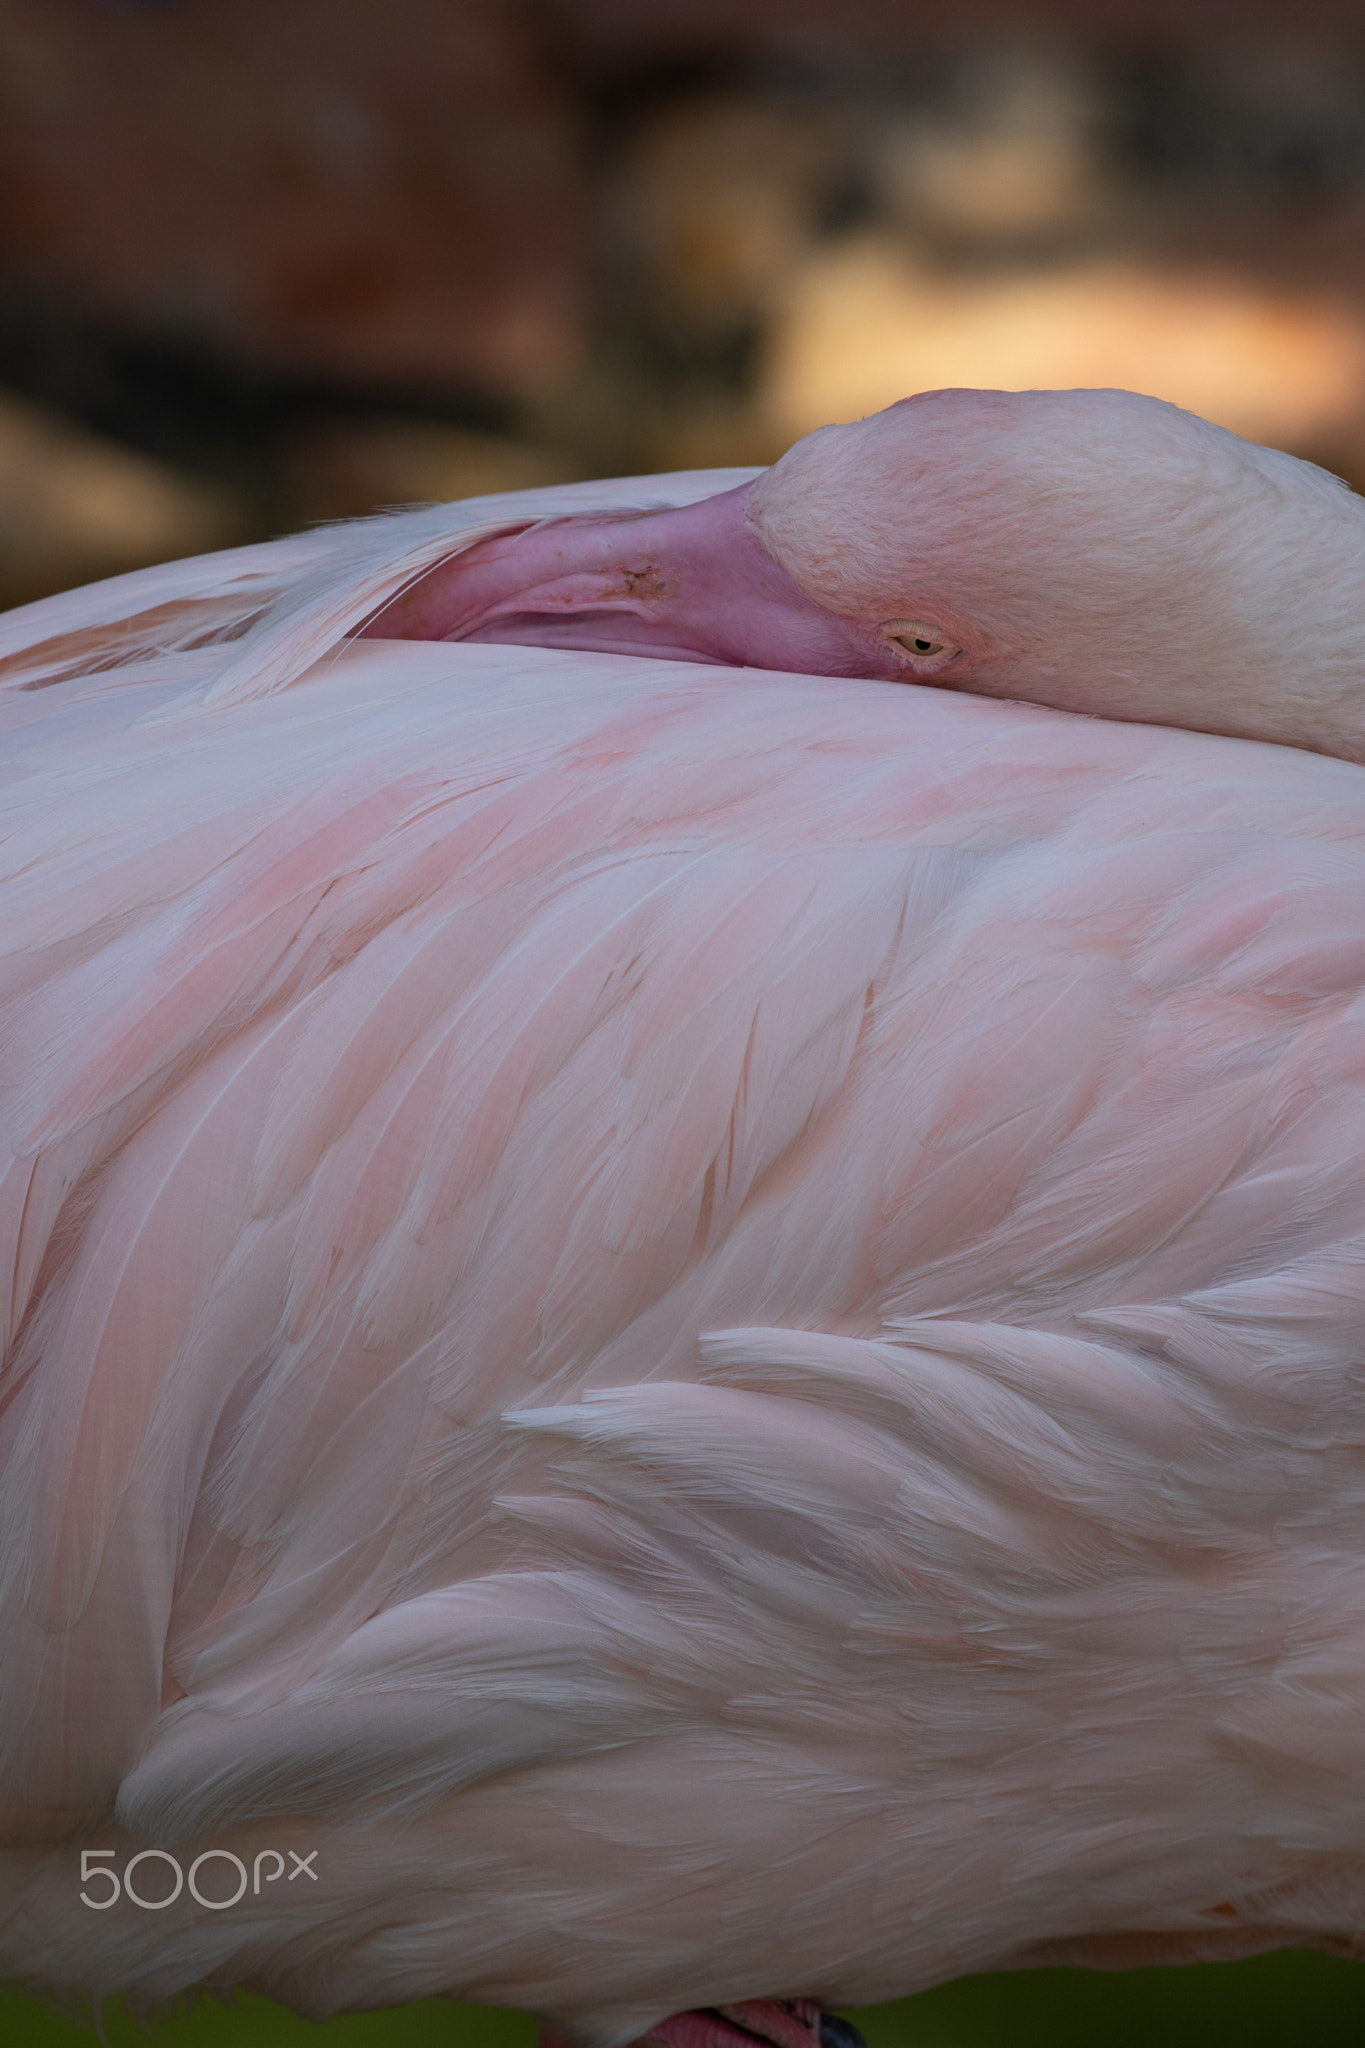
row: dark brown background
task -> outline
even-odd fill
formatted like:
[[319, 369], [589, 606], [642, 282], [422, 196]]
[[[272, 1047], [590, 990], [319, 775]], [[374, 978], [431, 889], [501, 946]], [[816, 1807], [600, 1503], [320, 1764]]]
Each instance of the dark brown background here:
[[145, 561], [403, 502], [589, 474], [768, 459], [821, 419], [852, 416], [922, 384], [1124, 383], [1155, 391], [1365, 479], [1365, 8], [1207, 0], [1060, 0], [1025, 7], [996, 0], [707, 0], [0, 0], [0, 601], [10, 602]]

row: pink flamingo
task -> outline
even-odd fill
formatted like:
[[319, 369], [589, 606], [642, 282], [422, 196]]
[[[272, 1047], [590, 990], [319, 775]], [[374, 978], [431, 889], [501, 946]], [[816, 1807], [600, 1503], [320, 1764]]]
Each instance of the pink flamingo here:
[[[0, 1616], [4, 1645], [0, 1973], [96, 1994], [249, 1984], [314, 2014], [442, 1994], [533, 2008], [583, 2042], [804, 2048], [828, 2007], [886, 1999], [963, 1971], [1044, 1961], [1131, 1962], [1362, 1943], [1361, 1427], [1365, 804], [1360, 752], [1349, 629], [1362, 512], [1318, 473], [1126, 394], [940, 395], [811, 439], [761, 479], [670, 477], [428, 510], [116, 580], [3, 620], [0, 1116]], [[1043, 695], [1132, 723], [989, 699]]]

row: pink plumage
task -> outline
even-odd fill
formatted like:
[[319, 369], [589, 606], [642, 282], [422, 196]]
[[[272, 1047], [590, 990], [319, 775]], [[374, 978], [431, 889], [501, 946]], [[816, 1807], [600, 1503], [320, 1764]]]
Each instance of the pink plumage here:
[[[247, 1984], [315, 2013], [442, 1993], [539, 2009], [586, 2040], [621, 2043], [684, 2008], [877, 2001], [974, 1967], [1239, 1953], [1290, 1940], [1351, 1948], [1360, 1925], [1360, 1518], [1365, 792], [1360, 768], [1303, 751], [892, 684], [551, 648], [344, 638], [461, 544], [525, 519], [705, 499], [738, 479], [704, 475], [444, 508], [100, 585], [4, 622], [0, 1210], [4, 1873], [0, 1971], [91, 1992]], [[229, 1909], [81, 1905], [80, 1850], [316, 1854], [315, 1876], [268, 1883]]]

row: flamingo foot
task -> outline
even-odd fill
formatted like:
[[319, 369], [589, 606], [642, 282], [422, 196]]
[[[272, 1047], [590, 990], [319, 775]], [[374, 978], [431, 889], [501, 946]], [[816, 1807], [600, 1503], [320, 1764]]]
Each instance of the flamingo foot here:
[[[851, 2023], [807, 2000], [766, 2000], [684, 2011], [659, 2023], [628, 2048], [866, 2048], [861, 2035]], [[540, 2048], [573, 2048], [566, 2035], [549, 2025], [541, 2029]]]

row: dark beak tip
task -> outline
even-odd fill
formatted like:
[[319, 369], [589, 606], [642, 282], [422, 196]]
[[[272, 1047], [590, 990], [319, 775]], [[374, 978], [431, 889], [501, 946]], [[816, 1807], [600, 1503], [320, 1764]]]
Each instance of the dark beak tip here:
[[824, 2012], [820, 2016], [820, 2048], [866, 2048], [864, 2038], [858, 2029], [849, 2021], [834, 2013]]

